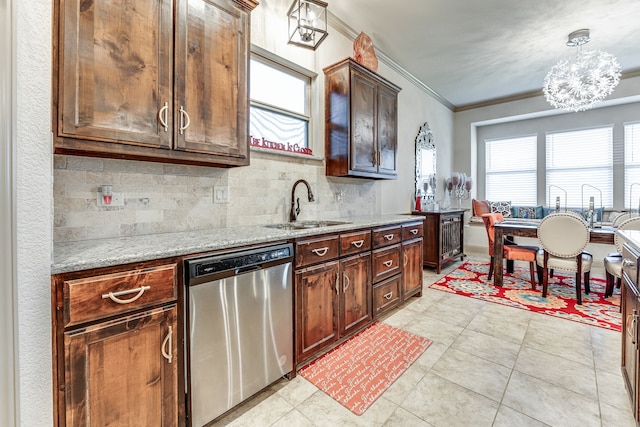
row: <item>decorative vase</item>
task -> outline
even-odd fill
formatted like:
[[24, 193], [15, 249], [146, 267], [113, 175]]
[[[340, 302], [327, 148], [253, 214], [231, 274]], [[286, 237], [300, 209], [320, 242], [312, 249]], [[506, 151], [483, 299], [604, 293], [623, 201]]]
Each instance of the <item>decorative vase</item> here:
[[371, 38], [362, 31], [354, 40], [354, 49], [353, 56], [355, 61], [377, 73], [378, 62]]

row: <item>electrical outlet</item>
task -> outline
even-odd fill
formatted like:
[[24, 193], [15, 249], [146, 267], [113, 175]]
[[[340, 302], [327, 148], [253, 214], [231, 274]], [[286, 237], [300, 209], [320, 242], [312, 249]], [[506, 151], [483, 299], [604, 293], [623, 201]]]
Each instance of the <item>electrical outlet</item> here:
[[213, 191], [213, 202], [216, 203], [229, 203], [230, 198], [229, 191], [229, 187], [227, 186], [214, 186]]
[[112, 195], [111, 203], [109, 204], [104, 204], [103, 201], [102, 194], [98, 191], [97, 198], [97, 206], [100, 207], [123, 207], [124, 205], [124, 195], [123, 193], [119, 193], [113, 192]]

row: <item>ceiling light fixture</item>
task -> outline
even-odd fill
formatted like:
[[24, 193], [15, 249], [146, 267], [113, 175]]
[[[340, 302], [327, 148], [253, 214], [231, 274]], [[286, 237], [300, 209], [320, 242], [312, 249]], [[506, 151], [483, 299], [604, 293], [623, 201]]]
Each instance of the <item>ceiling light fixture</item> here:
[[559, 60], [551, 69], [544, 80], [543, 91], [546, 99], [553, 107], [577, 111], [583, 111], [592, 107], [596, 103], [601, 101], [612, 92], [619, 82], [621, 67], [614, 55], [598, 50], [583, 50], [582, 46], [590, 41], [589, 29], [581, 29], [571, 33], [568, 37], [567, 46], [579, 48], [577, 57]]
[[327, 37], [327, 14], [326, 9], [328, 4], [319, 0], [295, 0], [288, 11], [289, 25], [289, 40], [288, 44], [290, 44], [315, 50], [320, 43]]

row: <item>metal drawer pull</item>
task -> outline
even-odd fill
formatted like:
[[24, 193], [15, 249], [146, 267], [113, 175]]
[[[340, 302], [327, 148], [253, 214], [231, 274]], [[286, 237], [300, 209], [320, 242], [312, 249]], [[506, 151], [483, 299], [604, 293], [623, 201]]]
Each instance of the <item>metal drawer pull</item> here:
[[312, 249], [311, 252], [321, 257], [325, 255], [326, 255], [327, 252], [329, 248], [328, 247], [324, 247], [322, 248]]
[[167, 122], [168, 116], [168, 102], [165, 102], [163, 107], [159, 110], [158, 117], [159, 120], [164, 129], [165, 132], [168, 132], [168, 126]]
[[[107, 294], [102, 295], [103, 300], [108, 298], [117, 303], [122, 304], [126, 304], [131, 303], [137, 300], [142, 296], [145, 291], [150, 289], [150, 286], [141, 286], [143, 287], [123, 291], [115, 292], [110, 292]], [[126, 295], [136, 293], [138, 294], [129, 299], [125, 300], [117, 298], [119, 296]]]
[[346, 272], [343, 272], [343, 294], [349, 288], [350, 284], [350, 280]]
[[383, 299], [384, 298], [388, 300], [391, 299], [392, 295], [393, 297], [393, 292], [389, 292], [389, 293], [383, 295]]
[[387, 234], [389, 235], [384, 235], [384, 238], [390, 241], [391, 240], [394, 238], [394, 234]]
[[391, 267], [393, 264], [393, 260], [387, 260], [389, 261], [385, 261], [384, 260], [383, 265], [387, 267]]
[[408, 256], [406, 252], [402, 255], [404, 255], [404, 264], [402, 265], [406, 266], [408, 262]]
[[623, 259], [623, 264], [622, 262], [623, 267], [627, 267], [634, 266], [635, 264], [634, 262], [628, 259]]
[[340, 273], [336, 272], [336, 278], [335, 285], [336, 295], [339, 295], [339, 274]]
[[409, 230], [411, 234], [417, 235], [416, 234], [418, 233], [418, 229], [412, 229], [410, 230]]
[[[172, 326], [168, 326], [168, 334], [163, 341], [161, 350], [163, 357], [167, 359], [168, 363], [172, 363]], [[166, 345], [167, 346], [168, 343], [168, 350], [169, 348], [168, 354], [165, 350]]]
[[[180, 115], [180, 125], [179, 130], [180, 134], [183, 134], [185, 129], [189, 128], [190, 122], [190, 118], [188, 114], [184, 109], [183, 106], [180, 106], [180, 111], [179, 109]], [[186, 124], [185, 121], [185, 117], [186, 119]]]
[[362, 247], [364, 243], [364, 239], [360, 240], [351, 242], [351, 244], [355, 246], [356, 248], [360, 248]]

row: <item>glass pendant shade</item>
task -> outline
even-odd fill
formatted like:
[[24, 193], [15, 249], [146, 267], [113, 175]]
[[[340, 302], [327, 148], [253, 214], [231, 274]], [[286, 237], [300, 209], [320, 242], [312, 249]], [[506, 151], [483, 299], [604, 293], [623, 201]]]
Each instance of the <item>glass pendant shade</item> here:
[[[592, 108], [594, 104], [603, 100], [606, 96], [610, 95], [618, 84], [621, 72], [621, 67], [615, 57], [607, 52], [592, 50], [583, 50], [581, 46], [589, 41], [588, 30], [580, 30], [569, 35], [568, 46], [578, 46], [578, 53], [575, 57], [559, 60], [551, 69], [544, 80], [543, 91], [546, 99], [553, 107], [575, 111], [582, 111]], [[571, 37], [581, 31], [581, 38]]]
[[327, 13], [326, 9], [328, 4], [319, 0], [294, 0], [289, 10], [288, 15], [289, 25], [288, 29], [289, 39], [288, 43], [298, 46], [314, 50], [327, 36]]

